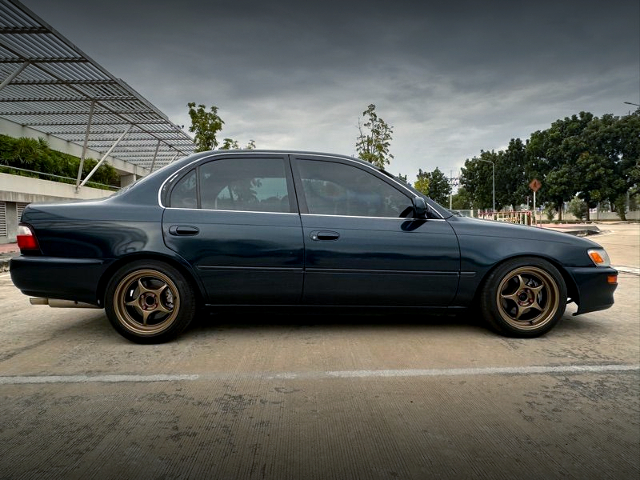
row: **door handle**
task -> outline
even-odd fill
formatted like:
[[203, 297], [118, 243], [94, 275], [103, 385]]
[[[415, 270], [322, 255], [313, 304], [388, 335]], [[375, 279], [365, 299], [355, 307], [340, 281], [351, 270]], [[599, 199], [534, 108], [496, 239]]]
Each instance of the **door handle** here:
[[326, 230], [316, 231], [311, 232], [310, 236], [312, 240], [317, 241], [333, 241], [337, 240], [340, 236], [338, 232]]
[[186, 226], [174, 225], [169, 228], [169, 234], [176, 236], [193, 236], [199, 234], [199, 228], [192, 226]]

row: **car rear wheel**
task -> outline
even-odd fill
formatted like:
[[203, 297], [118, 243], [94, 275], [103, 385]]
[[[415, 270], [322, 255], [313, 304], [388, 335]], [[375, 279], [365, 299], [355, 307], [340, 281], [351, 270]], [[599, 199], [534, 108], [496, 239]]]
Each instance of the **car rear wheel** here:
[[192, 287], [180, 272], [169, 265], [162, 262], [149, 260], [134, 262], [118, 270], [111, 280], [106, 290], [105, 307], [109, 320], [116, 330], [127, 339], [139, 343], [161, 343], [174, 339], [188, 326], [195, 316], [196, 302]]
[[553, 265], [543, 259], [533, 258], [521, 258], [508, 261], [498, 266], [487, 278], [480, 296], [480, 302], [483, 316], [490, 326], [500, 333], [508, 336], [521, 337], [535, 337], [545, 334], [556, 325], [564, 313], [567, 299], [567, 289], [561, 274]]

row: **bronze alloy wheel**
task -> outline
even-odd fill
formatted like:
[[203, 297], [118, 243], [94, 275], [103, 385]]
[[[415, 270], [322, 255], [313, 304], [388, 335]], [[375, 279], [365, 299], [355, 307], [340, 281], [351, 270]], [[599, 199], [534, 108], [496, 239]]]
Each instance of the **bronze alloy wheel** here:
[[120, 280], [113, 294], [113, 302], [114, 312], [120, 324], [125, 328], [136, 335], [152, 335], [159, 334], [170, 328], [178, 316], [180, 308], [180, 296], [177, 286], [168, 276], [161, 272], [153, 269], [139, 269], [130, 273]]
[[555, 318], [560, 305], [560, 293], [558, 285], [552, 275], [543, 269], [533, 266], [522, 266], [511, 271], [503, 277], [496, 291], [496, 301], [498, 312], [503, 320], [512, 327], [518, 330], [535, 330], [540, 329]]

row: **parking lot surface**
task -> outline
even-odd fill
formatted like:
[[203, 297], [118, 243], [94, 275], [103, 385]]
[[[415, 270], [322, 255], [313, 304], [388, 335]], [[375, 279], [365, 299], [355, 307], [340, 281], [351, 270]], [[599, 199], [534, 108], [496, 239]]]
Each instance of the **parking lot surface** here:
[[228, 311], [204, 316], [178, 340], [165, 345], [142, 346], [129, 343], [113, 331], [101, 310], [59, 309], [32, 306], [11, 283], [8, 274], [0, 272], [0, 420], [0, 478], [244, 478], [295, 479], [556, 478], [639, 478], [640, 470], [640, 278], [636, 273], [640, 256], [639, 225], [613, 225], [593, 239], [607, 248], [614, 264], [623, 267], [613, 308], [575, 317], [572, 304], [559, 325], [545, 337], [527, 340], [503, 338], [484, 328], [475, 312], [458, 318], [421, 313], [353, 314], [325, 311], [305, 313]]

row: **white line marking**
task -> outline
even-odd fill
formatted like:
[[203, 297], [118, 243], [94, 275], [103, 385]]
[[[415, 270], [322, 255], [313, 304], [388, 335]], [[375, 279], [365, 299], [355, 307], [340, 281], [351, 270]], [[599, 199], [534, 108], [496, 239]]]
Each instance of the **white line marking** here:
[[640, 268], [636, 267], [622, 266], [613, 266], [611, 267], [615, 269], [622, 273], [628, 273], [638, 275], [640, 275]]
[[138, 382], [144, 383], [153, 382], [191, 381], [199, 379], [199, 375], [166, 375], [160, 374], [158, 375], [97, 375], [93, 376], [83, 375], [63, 375], [41, 376], [4, 376], [0, 377], [0, 385], [33, 384], [60, 383], [115, 383]]
[[369, 370], [355, 371], [327, 372], [329, 377], [346, 378], [389, 377], [442, 376], [461, 376], [465, 375], [469, 376], [482, 375], [518, 375], [572, 373], [599, 373], [621, 371], [640, 371], [640, 365], [565, 365], [561, 366], [540, 366], [518, 367], [496, 367], [474, 368], [438, 369], [410, 370]]
[[0, 278], [10, 277], [10, 274], [2, 274], [4, 275], [0, 275]]
[[435, 369], [374, 370], [335, 371], [317, 372], [284, 372], [280, 373], [260, 372], [225, 372], [205, 374], [110, 375], [63, 375], [41, 376], [0, 376], [0, 385], [39, 384], [78, 383], [135, 383], [222, 380], [245, 379], [282, 380], [293, 380], [341, 378], [380, 378], [413, 377], [467, 376], [490, 375], [576, 374], [619, 372], [640, 372], [640, 365], [627, 365], [575, 365], [553, 366], [507, 367]]

